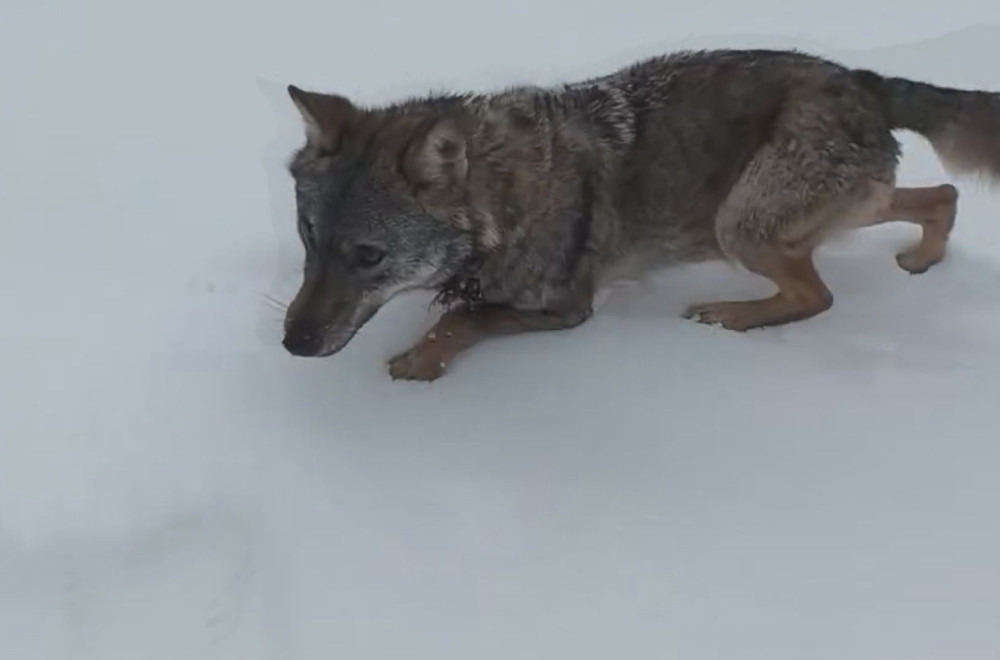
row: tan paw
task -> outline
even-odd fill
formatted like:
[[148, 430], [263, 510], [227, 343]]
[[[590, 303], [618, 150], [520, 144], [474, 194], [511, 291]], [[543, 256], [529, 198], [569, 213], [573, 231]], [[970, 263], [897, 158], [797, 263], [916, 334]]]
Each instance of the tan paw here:
[[421, 344], [389, 360], [389, 374], [395, 380], [433, 381], [442, 376], [446, 369], [447, 365], [439, 351], [426, 344]]
[[758, 325], [753, 317], [753, 313], [749, 315], [746, 303], [738, 302], [721, 302], [707, 304], [693, 305], [685, 312], [684, 317], [708, 325], [718, 325], [730, 330], [739, 331], [745, 331]]
[[928, 252], [917, 247], [897, 254], [896, 261], [901, 268], [912, 274], [921, 274], [927, 271], [928, 269], [942, 260], [943, 255], [929, 254]]

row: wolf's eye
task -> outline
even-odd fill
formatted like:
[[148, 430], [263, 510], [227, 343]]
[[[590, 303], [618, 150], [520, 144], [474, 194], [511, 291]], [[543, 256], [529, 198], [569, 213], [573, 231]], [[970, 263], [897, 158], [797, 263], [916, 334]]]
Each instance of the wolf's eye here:
[[381, 263], [385, 256], [385, 252], [377, 247], [366, 245], [357, 245], [354, 250], [354, 260], [357, 265], [364, 268], [371, 268], [376, 266]]

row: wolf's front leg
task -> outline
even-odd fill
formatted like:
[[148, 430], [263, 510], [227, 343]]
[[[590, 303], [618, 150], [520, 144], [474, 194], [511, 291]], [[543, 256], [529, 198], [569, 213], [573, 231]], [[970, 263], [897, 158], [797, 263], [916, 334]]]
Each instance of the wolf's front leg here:
[[456, 355], [489, 336], [571, 328], [584, 322], [592, 313], [589, 299], [586, 303], [560, 310], [542, 311], [524, 311], [502, 305], [487, 305], [473, 308], [461, 307], [446, 311], [431, 330], [409, 350], [393, 358], [389, 363], [389, 372], [393, 379], [432, 381], [440, 377]]

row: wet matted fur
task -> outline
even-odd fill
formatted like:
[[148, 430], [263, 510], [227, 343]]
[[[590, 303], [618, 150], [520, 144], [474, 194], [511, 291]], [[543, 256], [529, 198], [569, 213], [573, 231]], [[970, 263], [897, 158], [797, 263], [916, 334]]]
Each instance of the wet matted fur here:
[[552, 88], [522, 87], [491, 94], [460, 94], [408, 100], [376, 108], [361, 108], [342, 96], [288, 89], [306, 124], [306, 143], [292, 159], [299, 233], [306, 251], [302, 287], [287, 310], [284, 345], [293, 355], [326, 356], [338, 352], [382, 305], [402, 291], [434, 289], [447, 308], [433, 329], [389, 364], [393, 378], [432, 380], [440, 376], [455, 355], [489, 335], [574, 327], [590, 317], [595, 289], [624, 272], [710, 259], [732, 259], [776, 284], [770, 299], [693, 304], [687, 316], [738, 331], [804, 319], [828, 310], [834, 300], [813, 265], [812, 251], [831, 234], [894, 219], [922, 225], [922, 241], [896, 258], [908, 272], [922, 272], [941, 259], [955, 218], [957, 194], [953, 185], [899, 190], [895, 177], [900, 153], [893, 129], [909, 129], [926, 137], [951, 171], [1000, 177], [1000, 94], [944, 88], [856, 69], [795, 51], [721, 50], [681, 53], [646, 60], [606, 76]]

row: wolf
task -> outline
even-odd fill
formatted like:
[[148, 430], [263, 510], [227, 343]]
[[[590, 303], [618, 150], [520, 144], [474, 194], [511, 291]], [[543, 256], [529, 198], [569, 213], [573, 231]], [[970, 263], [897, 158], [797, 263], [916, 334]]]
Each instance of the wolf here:
[[405, 291], [432, 290], [445, 310], [426, 334], [387, 364], [392, 378], [431, 381], [441, 376], [457, 355], [490, 336], [574, 328], [593, 316], [595, 291], [624, 273], [635, 275], [669, 265], [717, 259], [732, 261], [773, 282], [775, 294], [765, 299], [694, 303], [684, 316], [737, 331], [804, 320], [829, 310], [834, 298], [814, 266], [813, 251], [834, 234], [890, 221], [919, 224], [921, 239], [896, 257], [899, 266], [916, 275], [942, 260], [956, 216], [958, 192], [951, 184], [914, 188], [895, 186], [900, 149], [893, 130], [909, 130], [926, 137], [949, 172], [1000, 178], [1000, 94], [948, 88], [853, 68], [802, 52], [771, 50], [682, 51], [647, 59], [607, 75], [552, 87], [523, 86], [486, 93], [457, 93], [406, 99], [377, 107], [361, 107], [342, 95], [287, 88], [303, 120], [305, 140], [289, 162], [304, 258], [302, 285], [285, 313], [283, 346], [295, 356], [329, 356], [339, 352], [384, 304]]

